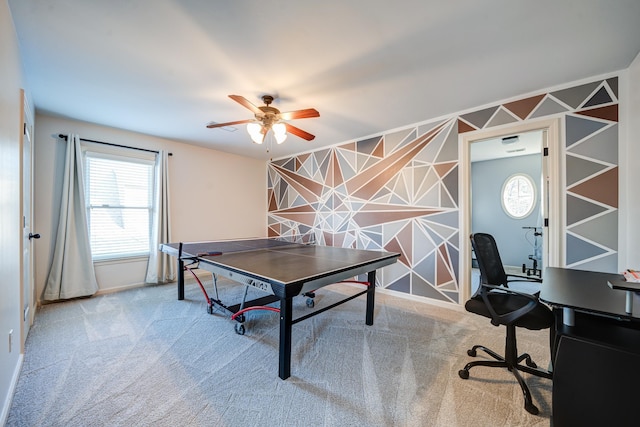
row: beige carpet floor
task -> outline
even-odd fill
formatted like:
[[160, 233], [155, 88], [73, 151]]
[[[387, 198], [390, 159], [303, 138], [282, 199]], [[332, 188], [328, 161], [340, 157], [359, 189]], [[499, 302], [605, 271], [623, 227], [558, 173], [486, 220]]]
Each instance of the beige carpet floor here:
[[[548, 426], [551, 412], [551, 381], [524, 374], [540, 412], [536, 417], [524, 411], [522, 393], [512, 374], [500, 368], [473, 368], [469, 380], [462, 380], [457, 373], [471, 358], [465, 352], [474, 344], [482, 344], [503, 353], [505, 328], [492, 327], [487, 319], [461, 311], [378, 292], [374, 326], [364, 325], [364, 296], [293, 326], [292, 376], [285, 381], [278, 379], [278, 314], [270, 311], [248, 313], [246, 335], [237, 335], [228, 316], [219, 311], [207, 315], [204, 299], [196, 283], [187, 284], [185, 301], [177, 301], [175, 285], [147, 287], [40, 307], [27, 341], [25, 358], [8, 419], [8, 426], [463, 426]], [[548, 332], [518, 331], [519, 350], [529, 352], [541, 367], [549, 363]], [[355, 291], [351, 285], [334, 285], [318, 291], [316, 309]], [[223, 301], [237, 302], [240, 288], [222, 280], [220, 290]], [[308, 313], [304, 298], [294, 299], [294, 317]]]

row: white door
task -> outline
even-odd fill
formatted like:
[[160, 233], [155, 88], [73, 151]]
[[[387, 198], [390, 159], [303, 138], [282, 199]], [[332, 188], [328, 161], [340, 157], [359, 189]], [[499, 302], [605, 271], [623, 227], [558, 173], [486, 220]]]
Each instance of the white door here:
[[21, 352], [24, 352], [24, 346], [33, 318], [33, 240], [41, 237], [37, 234], [33, 234], [31, 226], [32, 222], [32, 161], [33, 131], [32, 114], [23, 91], [22, 96], [23, 107], [22, 112], [22, 212], [23, 233], [22, 256], [22, 281], [21, 304], [22, 315], [21, 332]]

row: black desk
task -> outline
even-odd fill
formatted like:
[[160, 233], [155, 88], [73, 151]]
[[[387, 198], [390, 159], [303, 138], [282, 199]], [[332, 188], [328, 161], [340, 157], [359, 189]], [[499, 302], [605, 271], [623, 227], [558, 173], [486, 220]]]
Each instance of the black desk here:
[[609, 284], [623, 280], [621, 275], [549, 267], [544, 270], [540, 299], [552, 306], [556, 317], [556, 341], [553, 364], [553, 427], [609, 425], [613, 426], [640, 425], [640, 411], [636, 410], [640, 400], [640, 298], [637, 294], [633, 296], [634, 311], [627, 313], [626, 291], [612, 289]]

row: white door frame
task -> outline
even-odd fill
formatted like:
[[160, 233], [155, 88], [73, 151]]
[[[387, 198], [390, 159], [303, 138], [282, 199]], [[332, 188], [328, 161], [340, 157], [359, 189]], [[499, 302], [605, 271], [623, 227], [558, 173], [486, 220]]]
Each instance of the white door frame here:
[[21, 102], [20, 157], [20, 216], [22, 235], [20, 250], [20, 269], [21, 273], [20, 288], [20, 311], [21, 315], [20, 344], [21, 353], [24, 353], [24, 348], [27, 336], [33, 321], [35, 313], [34, 306], [34, 274], [33, 251], [33, 242], [30, 238], [33, 224], [33, 167], [34, 129], [32, 112], [25, 91], [20, 89]]
[[463, 133], [459, 137], [460, 168], [459, 172], [460, 240], [460, 259], [459, 268], [461, 305], [471, 297], [471, 246], [469, 238], [471, 231], [471, 174], [470, 145], [475, 142], [488, 139], [539, 130], [543, 131], [543, 147], [548, 147], [548, 156], [544, 157], [542, 172], [544, 180], [543, 187], [540, 192], [544, 218], [549, 218], [549, 226], [544, 226], [543, 251], [542, 266], [561, 266], [564, 243], [562, 236], [564, 207], [561, 193], [563, 180], [560, 171], [560, 127], [561, 123], [559, 118], [532, 121]]

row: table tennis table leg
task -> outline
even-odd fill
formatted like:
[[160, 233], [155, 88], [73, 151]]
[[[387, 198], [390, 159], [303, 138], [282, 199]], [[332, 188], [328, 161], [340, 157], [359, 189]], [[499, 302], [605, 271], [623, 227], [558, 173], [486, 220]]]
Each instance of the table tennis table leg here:
[[279, 377], [284, 380], [290, 376], [291, 358], [292, 332], [292, 298], [284, 298], [280, 300], [280, 326], [279, 349]]
[[373, 325], [374, 312], [375, 306], [375, 293], [376, 273], [376, 269], [368, 273], [368, 278], [369, 286], [367, 291], [366, 310], [366, 325]]
[[180, 258], [178, 258], [177, 274], [178, 278], [178, 300], [184, 300], [184, 261]]

